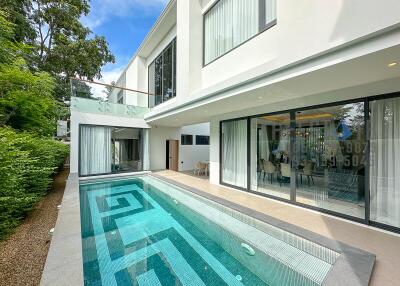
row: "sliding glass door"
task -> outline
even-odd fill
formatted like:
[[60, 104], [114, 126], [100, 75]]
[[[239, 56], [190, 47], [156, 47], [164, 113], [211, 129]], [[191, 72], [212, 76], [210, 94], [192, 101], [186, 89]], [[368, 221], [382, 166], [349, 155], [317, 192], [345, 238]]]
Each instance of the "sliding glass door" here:
[[112, 143], [111, 139], [112, 135], [112, 127], [94, 126], [84, 125], [80, 127], [80, 175], [85, 176], [89, 175], [98, 174], [111, 173], [112, 167]]
[[135, 172], [149, 169], [149, 141], [148, 130], [136, 128], [124, 128], [103, 126], [83, 125], [80, 128], [80, 133], [79, 148], [80, 152], [79, 161], [79, 172], [81, 176], [105, 174], [125, 172]]
[[247, 119], [239, 120], [223, 122], [221, 126], [221, 165], [222, 181], [223, 183], [243, 188], [247, 188]]
[[295, 160], [293, 167], [296, 174], [296, 201], [300, 203], [360, 218], [365, 218], [364, 184], [365, 180], [365, 167], [364, 163], [366, 150], [365, 133], [364, 102], [304, 110], [296, 112], [295, 153]]
[[221, 125], [221, 183], [284, 200], [289, 202], [334, 214], [369, 224], [376, 225], [400, 232], [400, 96], [389, 95], [367, 98], [357, 101], [303, 108], [286, 112], [254, 116], [243, 119], [223, 121]]
[[370, 187], [370, 196], [371, 220], [383, 224], [400, 228], [400, 98], [391, 98], [389, 99], [377, 100], [370, 103], [370, 120], [371, 124], [370, 149], [370, 177], [369, 181]]

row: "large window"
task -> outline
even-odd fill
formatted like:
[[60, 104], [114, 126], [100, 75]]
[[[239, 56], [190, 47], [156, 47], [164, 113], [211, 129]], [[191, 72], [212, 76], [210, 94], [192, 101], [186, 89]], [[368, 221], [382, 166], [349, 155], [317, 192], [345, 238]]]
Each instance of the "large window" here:
[[221, 183], [284, 200], [293, 203], [370, 224], [379, 226], [400, 232], [400, 97], [390, 96], [384, 97], [372, 97], [357, 101], [311, 107], [279, 113], [252, 116], [242, 119], [223, 121], [221, 125]]
[[133, 172], [147, 170], [149, 169], [148, 130], [135, 128], [122, 128], [102, 126], [86, 125], [80, 126], [80, 144], [79, 148], [80, 152], [79, 161], [79, 172], [81, 176], [127, 172]]
[[257, 34], [272, 26], [276, 23], [276, 0], [220, 0], [204, 15], [204, 64], [208, 64], [246, 41]]
[[365, 172], [365, 145], [364, 102], [355, 103], [307, 110], [296, 112], [295, 152], [293, 168], [296, 175], [296, 202], [341, 213], [358, 218], [364, 218], [365, 214], [364, 192]]
[[149, 101], [149, 107], [153, 107], [166, 101], [176, 96], [176, 39], [174, 39], [156, 58], [148, 67], [148, 74], [149, 94], [150, 92]]

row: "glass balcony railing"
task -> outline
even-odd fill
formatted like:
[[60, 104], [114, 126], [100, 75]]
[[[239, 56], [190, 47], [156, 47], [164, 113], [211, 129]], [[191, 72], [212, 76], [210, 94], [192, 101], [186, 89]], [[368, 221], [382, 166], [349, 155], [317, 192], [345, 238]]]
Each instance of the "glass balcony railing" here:
[[148, 93], [110, 85], [75, 79], [71, 79], [71, 100], [70, 107], [71, 111], [77, 111], [85, 113], [89, 113], [136, 118], [143, 118], [146, 113], [150, 110], [148, 106], [150, 96]]
[[145, 107], [113, 103], [99, 100], [84, 98], [75, 97], [71, 97], [71, 111], [77, 111], [87, 113], [91, 113], [107, 115], [111, 115], [125, 117], [139, 118], [143, 118], [145, 114], [149, 111], [149, 108]]

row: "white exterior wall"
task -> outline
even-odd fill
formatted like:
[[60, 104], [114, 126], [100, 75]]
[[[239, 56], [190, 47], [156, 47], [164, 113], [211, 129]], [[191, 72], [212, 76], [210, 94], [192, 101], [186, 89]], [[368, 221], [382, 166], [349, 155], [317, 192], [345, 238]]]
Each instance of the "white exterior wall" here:
[[201, 124], [192, 125], [188, 126], [185, 126], [180, 129], [180, 135], [184, 134], [187, 135], [193, 135], [193, 145], [184, 145], [180, 144], [179, 149], [180, 158], [179, 159], [180, 164], [179, 165], [179, 171], [184, 171], [193, 170], [197, 162], [202, 161], [202, 162], [210, 160], [210, 145], [196, 145], [196, 135], [201, 135], [210, 136], [210, 123], [203, 123]]
[[220, 138], [219, 133], [219, 120], [215, 119], [212, 119], [210, 125], [210, 151], [209, 149], [210, 155], [210, 176], [209, 176], [211, 184], [219, 184], [219, 166], [219, 143]]
[[[158, 34], [143, 44], [144, 48], [139, 51], [126, 70], [126, 87], [147, 91], [148, 71], [147, 67], [162, 50], [176, 37], [177, 41], [177, 97], [156, 107], [153, 113], [157, 113], [161, 109], [172, 108], [193, 98], [199, 99], [208, 95], [207, 90], [223, 82], [225, 87], [227, 83], [235, 84], [244, 79], [243, 74], [259, 76], [261, 72], [265, 74], [300, 62], [316, 55], [321, 55], [338, 47], [351, 44], [355, 41], [372, 37], [376, 33], [400, 27], [400, 1], [396, 0], [377, 1], [373, 0], [333, 0], [329, 1], [309, 0], [300, 1], [282, 0], [277, 1], [277, 24], [234, 49], [215, 61], [203, 67], [203, 16], [216, 0], [198, 0], [194, 1], [176, 0], [175, 10], [164, 15], [156, 30], [162, 30], [163, 21], [167, 22], [176, 16], [176, 24], [169, 31], [162, 35]], [[146, 50], [148, 42], [157, 43], [152, 50]], [[361, 53], [352, 53], [356, 56]]]
[[[175, 110], [181, 105], [195, 98], [198, 102], [211, 95], [219, 95], [212, 100], [224, 102], [217, 116], [213, 115], [210, 126], [210, 149], [209, 153], [211, 174], [210, 179], [212, 183], [219, 183], [219, 121], [223, 119], [282, 110], [376, 94], [383, 91], [389, 92], [398, 90], [393, 82], [372, 86], [367, 85], [374, 82], [394, 79], [397, 75], [384, 74], [381, 70], [366, 69], [355, 64], [344, 67], [353, 77], [345, 76], [340, 80], [341, 70], [333, 71], [330, 75], [327, 67], [338, 67], [359, 58], [400, 44], [397, 36], [400, 30], [400, 1], [396, 0], [379, 1], [373, 0], [333, 0], [329, 1], [309, 0], [299, 1], [281, 0], [277, 1], [277, 24], [231, 51], [215, 61], [203, 67], [203, 15], [216, 0], [198, 0], [194, 1], [176, 0], [176, 11], [163, 17], [176, 17], [176, 25], [161, 37], [157, 33], [157, 39], [153, 38], [147, 41], [159, 43], [150, 51], [146, 51], [146, 43], [127, 70], [128, 74], [138, 72], [137, 78], [143, 88], [147, 90], [148, 73], [146, 68], [175, 36], [177, 40], [177, 97], [154, 108], [148, 117], [156, 118], [152, 123], [162, 125], [163, 119], [157, 118], [157, 114], [167, 110]], [[180, 128], [169, 128], [160, 126], [152, 131], [154, 139], [152, 143], [152, 169], [165, 169], [165, 140], [170, 139], [180, 140]], [[270, 102], [258, 105], [249, 110], [245, 109], [246, 102], [257, 102], [259, 95], [270, 97]], [[265, 75], [265, 82], [258, 81], [254, 87], [232, 88], [237, 85]], [[191, 121], [185, 115], [173, 114], [169, 119], [169, 125], [179, 122]], [[271, 86], [271, 89], [259, 90], [259, 94], [249, 99], [229, 100], [235, 97], [247, 98], [252, 89]], [[282, 86], [272, 87], [286, 80], [311, 73], [315, 74]], [[389, 53], [381, 62], [376, 58], [371, 61], [386, 68], [391, 58]], [[197, 158], [190, 162], [185, 160], [180, 165], [181, 170], [188, 169]], [[234, 104], [239, 105], [243, 108], [231, 113]], [[139, 69], [136, 62], [139, 57], [144, 63]], [[366, 85], [365, 89], [352, 90], [352, 87]], [[181, 157], [191, 152], [181, 148]], [[185, 108], [189, 110], [196, 109], [194, 105]], [[163, 21], [155, 28], [161, 30]], [[349, 91], [340, 93], [341, 88]], [[205, 111], [201, 110], [204, 119]]]
[[244, 44], [228, 53], [216, 61], [202, 68], [202, 88], [205, 88], [253, 68], [264, 65], [265, 72], [271, 71], [314, 55], [363, 37], [378, 31], [400, 23], [400, 1], [394, 0], [377, 1], [373, 0], [333, 0], [329, 1], [309, 0], [298, 1], [286, 0], [278, 0], [277, 5], [277, 25], [260, 34]]
[[182, 102], [191, 97], [192, 92], [201, 88], [201, 83], [202, 77], [201, 70], [202, 66], [203, 38], [203, 32], [202, 28], [203, 22], [202, 9], [200, 1], [178, 1], [177, 2], [177, 101]]
[[180, 140], [180, 128], [166, 127], [158, 127], [156, 126], [151, 128], [150, 135], [150, 166], [151, 170], [162, 170], [166, 168], [166, 140]]
[[[195, 145], [195, 135], [204, 135], [208, 136], [210, 134], [209, 129], [209, 123], [204, 123], [181, 127], [166, 127], [156, 126], [151, 128], [150, 137], [150, 164], [151, 170], [161, 170], [166, 168], [166, 140], [179, 140], [179, 171], [193, 170], [197, 161], [209, 161], [209, 152], [210, 146], [202, 145]], [[193, 135], [193, 145], [181, 145], [181, 134], [189, 134]]]

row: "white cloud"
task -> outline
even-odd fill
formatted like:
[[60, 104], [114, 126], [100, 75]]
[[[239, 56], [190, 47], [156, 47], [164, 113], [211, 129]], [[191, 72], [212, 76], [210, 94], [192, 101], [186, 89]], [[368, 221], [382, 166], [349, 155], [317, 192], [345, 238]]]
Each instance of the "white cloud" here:
[[116, 17], [124, 18], [133, 15], [137, 13], [141, 15], [148, 13], [152, 13], [155, 8], [164, 7], [169, 0], [95, 0], [91, 2], [91, 11], [88, 16], [82, 18], [82, 22], [91, 29], [94, 29], [106, 23], [110, 19]]
[[[102, 78], [98, 80], [94, 80], [97, 82], [107, 84], [111, 84], [113, 81], [116, 82], [125, 68], [125, 65], [121, 65], [112, 68], [108, 70], [103, 69], [102, 74]], [[98, 98], [96, 97], [106, 98], [106, 94], [104, 93], [105, 89], [105, 86], [100, 85], [96, 84], [88, 84], [91, 88], [91, 90], [93, 97]]]

